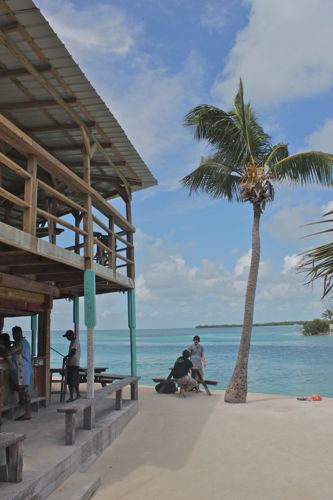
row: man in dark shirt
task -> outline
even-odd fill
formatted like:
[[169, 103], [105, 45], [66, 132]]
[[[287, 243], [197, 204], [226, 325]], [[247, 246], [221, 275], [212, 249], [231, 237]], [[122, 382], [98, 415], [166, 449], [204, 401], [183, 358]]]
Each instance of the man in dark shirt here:
[[194, 389], [198, 390], [198, 384], [196, 380], [192, 378], [189, 374], [189, 370], [193, 367], [193, 363], [189, 360], [190, 354], [188, 350], [183, 350], [182, 356], [178, 357], [173, 367], [172, 374], [177, 383], [180, 387], [180, 393], [184, 398], [186, 390], [190, 391]]

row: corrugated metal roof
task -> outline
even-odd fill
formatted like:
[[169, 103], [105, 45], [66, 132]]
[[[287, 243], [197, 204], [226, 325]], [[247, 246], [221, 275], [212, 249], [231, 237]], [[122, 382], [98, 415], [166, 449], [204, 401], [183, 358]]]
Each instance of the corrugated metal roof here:
[[[93, 187], [105, 197], [116, 195], [114, 182], [110, 179], [106, 180], [94, 179], [94, 175], [116, 177], [118, 169], [128, 180], [133, 191], [150, 187], [158, 183], [128, 138], [118, 122], [71, 56], [64, 45], [52, 29], [40, 11], [31, 0], [0, 0], [0, 33], [9, 41], [11, 46], [19, 50], [24, 59], [16, 57], [8, 44], [0, 42], [0, 111], [67, 166], [81, 176], [82, 150], [83, 141], [80, 128], [73, 124], [73, 118], [58, 105], [42, 83], [32, 74], [25, 70], [24, 60], [36, 67], [44, 81], [63, 98], [73, 101], [67, 104], [77, 116], [86, 123], [90, 131], [102, 145], [115, 166], [110, 166], [101, 152], [97, 150], [93, 157], [91, 170]], [[39, 106], [30, 107], [35, 101], [39, 102]]]

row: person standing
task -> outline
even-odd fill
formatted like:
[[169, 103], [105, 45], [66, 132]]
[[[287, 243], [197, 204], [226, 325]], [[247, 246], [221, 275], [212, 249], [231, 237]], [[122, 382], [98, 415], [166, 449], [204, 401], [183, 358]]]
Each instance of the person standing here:
[[200, 343], [200, 338], [197, 334], [193, 338], [193, 344], [190, 345], [187, 349], [190, 353], [190, 358], [192, 362], [194, 367], [198, 370], [198, 374], [201, 378], [201, 380], [204, 380], [204, 376], [203, 367], [206, 368], [206, 363], [203, 346]]
[[31, 400], [29, 390], [29, 386], [32, 374], [31, 352], [29, 343], [23, 336], [22, 329], [18, 326], [14, 326], [12, 329], [12, 333], [14, 341], [13, 346], [7, 351], [7, 355], [11, 357], [12, 374], [14, 380], [15, 388], [18, 392], [20, 405], [24, 406], [25, 413], [16, 420], [31, 420]]
[[[80, 344], [73, 330], [67, 330], [63, 337], [66, 337], [70, 342], [69, 350], [68, 355], [64, 358], [66, 362], [67, 376], [67, 382], [69, 390], [70, 397], [66, 402], [70, 402], [81, 397], [79, 389], [79, 377], [80, 355]], [[76, 393], [76, 397], [74, 399], [74, 392]]]
[[192, 389], [198, 390], [198, 384], [196, 380], [189, 374], [189, 370], [193, 367], [193, 363], [189, 360], [190, 354], [188, 350], [183, 350], [182, 356], [178, 357], [173, 367], [172, 374], [177, 383], [180, 387], [180, 394], [185, 397], [185, 388], [189, 391], [194, 390]]

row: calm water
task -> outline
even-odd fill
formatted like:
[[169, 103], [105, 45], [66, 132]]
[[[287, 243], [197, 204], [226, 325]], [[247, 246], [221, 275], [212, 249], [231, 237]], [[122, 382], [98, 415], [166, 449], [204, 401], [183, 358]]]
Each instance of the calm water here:
[[[307, 337], [300, 334], [297, 326], [265, 327], [256, 327], [253, 332], [249, 368], [249, 391], [293, 395], [308, 395], [312, 393], [318, 393], [325, 396], [333, 397], [333, 336]], [[169, 373], [168, 369], [182, 350], [188, 346], [195, 334], [199, 334], [205, 349], [207, 368], [205, 372], [207, 378], [219, 381], [218, 388], [224, 389], [230, 378], [237, 354], [240, 334], [240, 328], [208, 329], [195, 329], [175, 329], [137, 330], [137, 352], [138, 374], [142, 377], [141, 382], [145, 384], [153, 384], [152, 377], [165, 376]], [[111, 373], [130, 373], [129, 332], [125, 330], [95, 331], [95, 365], [108, 367]], [[63, 332], [53, 331], [51, 338], [51, 346], [66, 355], [68, 348], [68, 341], [61, 336]], [[80, 333], [81, 349], [81, 366], [86, 366], [85, 330]], [[51, 350], [51, 363], [53, 367], [61, 366], [62, 358]]]

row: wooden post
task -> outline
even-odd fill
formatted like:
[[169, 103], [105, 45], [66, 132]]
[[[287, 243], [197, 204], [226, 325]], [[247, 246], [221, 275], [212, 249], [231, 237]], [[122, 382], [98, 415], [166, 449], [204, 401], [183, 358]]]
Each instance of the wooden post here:
[[50, 323], [51, 315], [52, 301], [51, 297], [47, 297], [49, 303], [42, 314], [39, 314], [38, 327], [38, 356], [44, 357], [43, 378], [43, 396], [46, 398], [45, 403], [46, 407], [50, 402]]
[[128, 324], [130, 331], [130, 342], [131, 364], [131, 376], [137, 376], [136, 352], [136, 323], [135, 300], [135, 289], [131, 289], [127, 291], [128, 297]]
[[24, 201], [30, 205], [24, 208], [23, 215], [23, 231], [36, 236], [37, 205], [37, 160], [35, 156], [31, 155], [28, 158], [27, 170], [29, 174], [32, 174], [30, 178], [25, 179], [24, 194]]
[[79, 296], [77, 295], [76, 294], [73, 298], [73, 316], [74, 332], [75, 334], [77, 339], [79, 339]]
[[[83, 221], [84, 230], [88, 233], [84, 240], [84, 249], [85, 269], [92, 269], [93, 253], [93, 231], [92, 208], [92, 204], [91, 197], [88, 193], [85, 197], [84, 206], [86, 210]], [[85, 152], [84, 155], [84, 166], [83, 177], [85, 181], [90, 185], [90, 158], [89, 154]]]
[[122, 391], [121, 389], [117, 391], [116, 392], [116, 400], [115, 409], [117, 410], [121, 410], [122, 408]]
[[32, 356], [36, 356], [37, 352], [36, 346], [37, 334], [37, 315], [35, 314], [31, 316], [31, 350]]
[[[127, 258], [133, 262], [133, 263], [127, 265], [127, 275], [134, 280], [135, 278], [134, 252], [134, 248], [133, 243], [134, 243], [133, 234], [130, 230], [127, 233], [127, 239], [130, 244], [131, 245], [127, 247]], [[129, 223], [132, 224], [132, 215], [131, 198], [128, 198], [126, 202], [126, 216]]]
[[108, 265], [115, 273], [116, 271], [116, 240], [114, 223], [114, 219], [111, 215], [109, 218], [109, 228], [112, 233], [113, 234], [109, 234], [108, 239], [108, 243], [109, 249], [110, 247], [112, 251], [109, 256], [109, 260]]
[[65, 444], [68, 445], [73, 445], [75, 442], [76, 419], [76, 413], [74, 409], [73, 412], [66, 412], [65, 417]]

